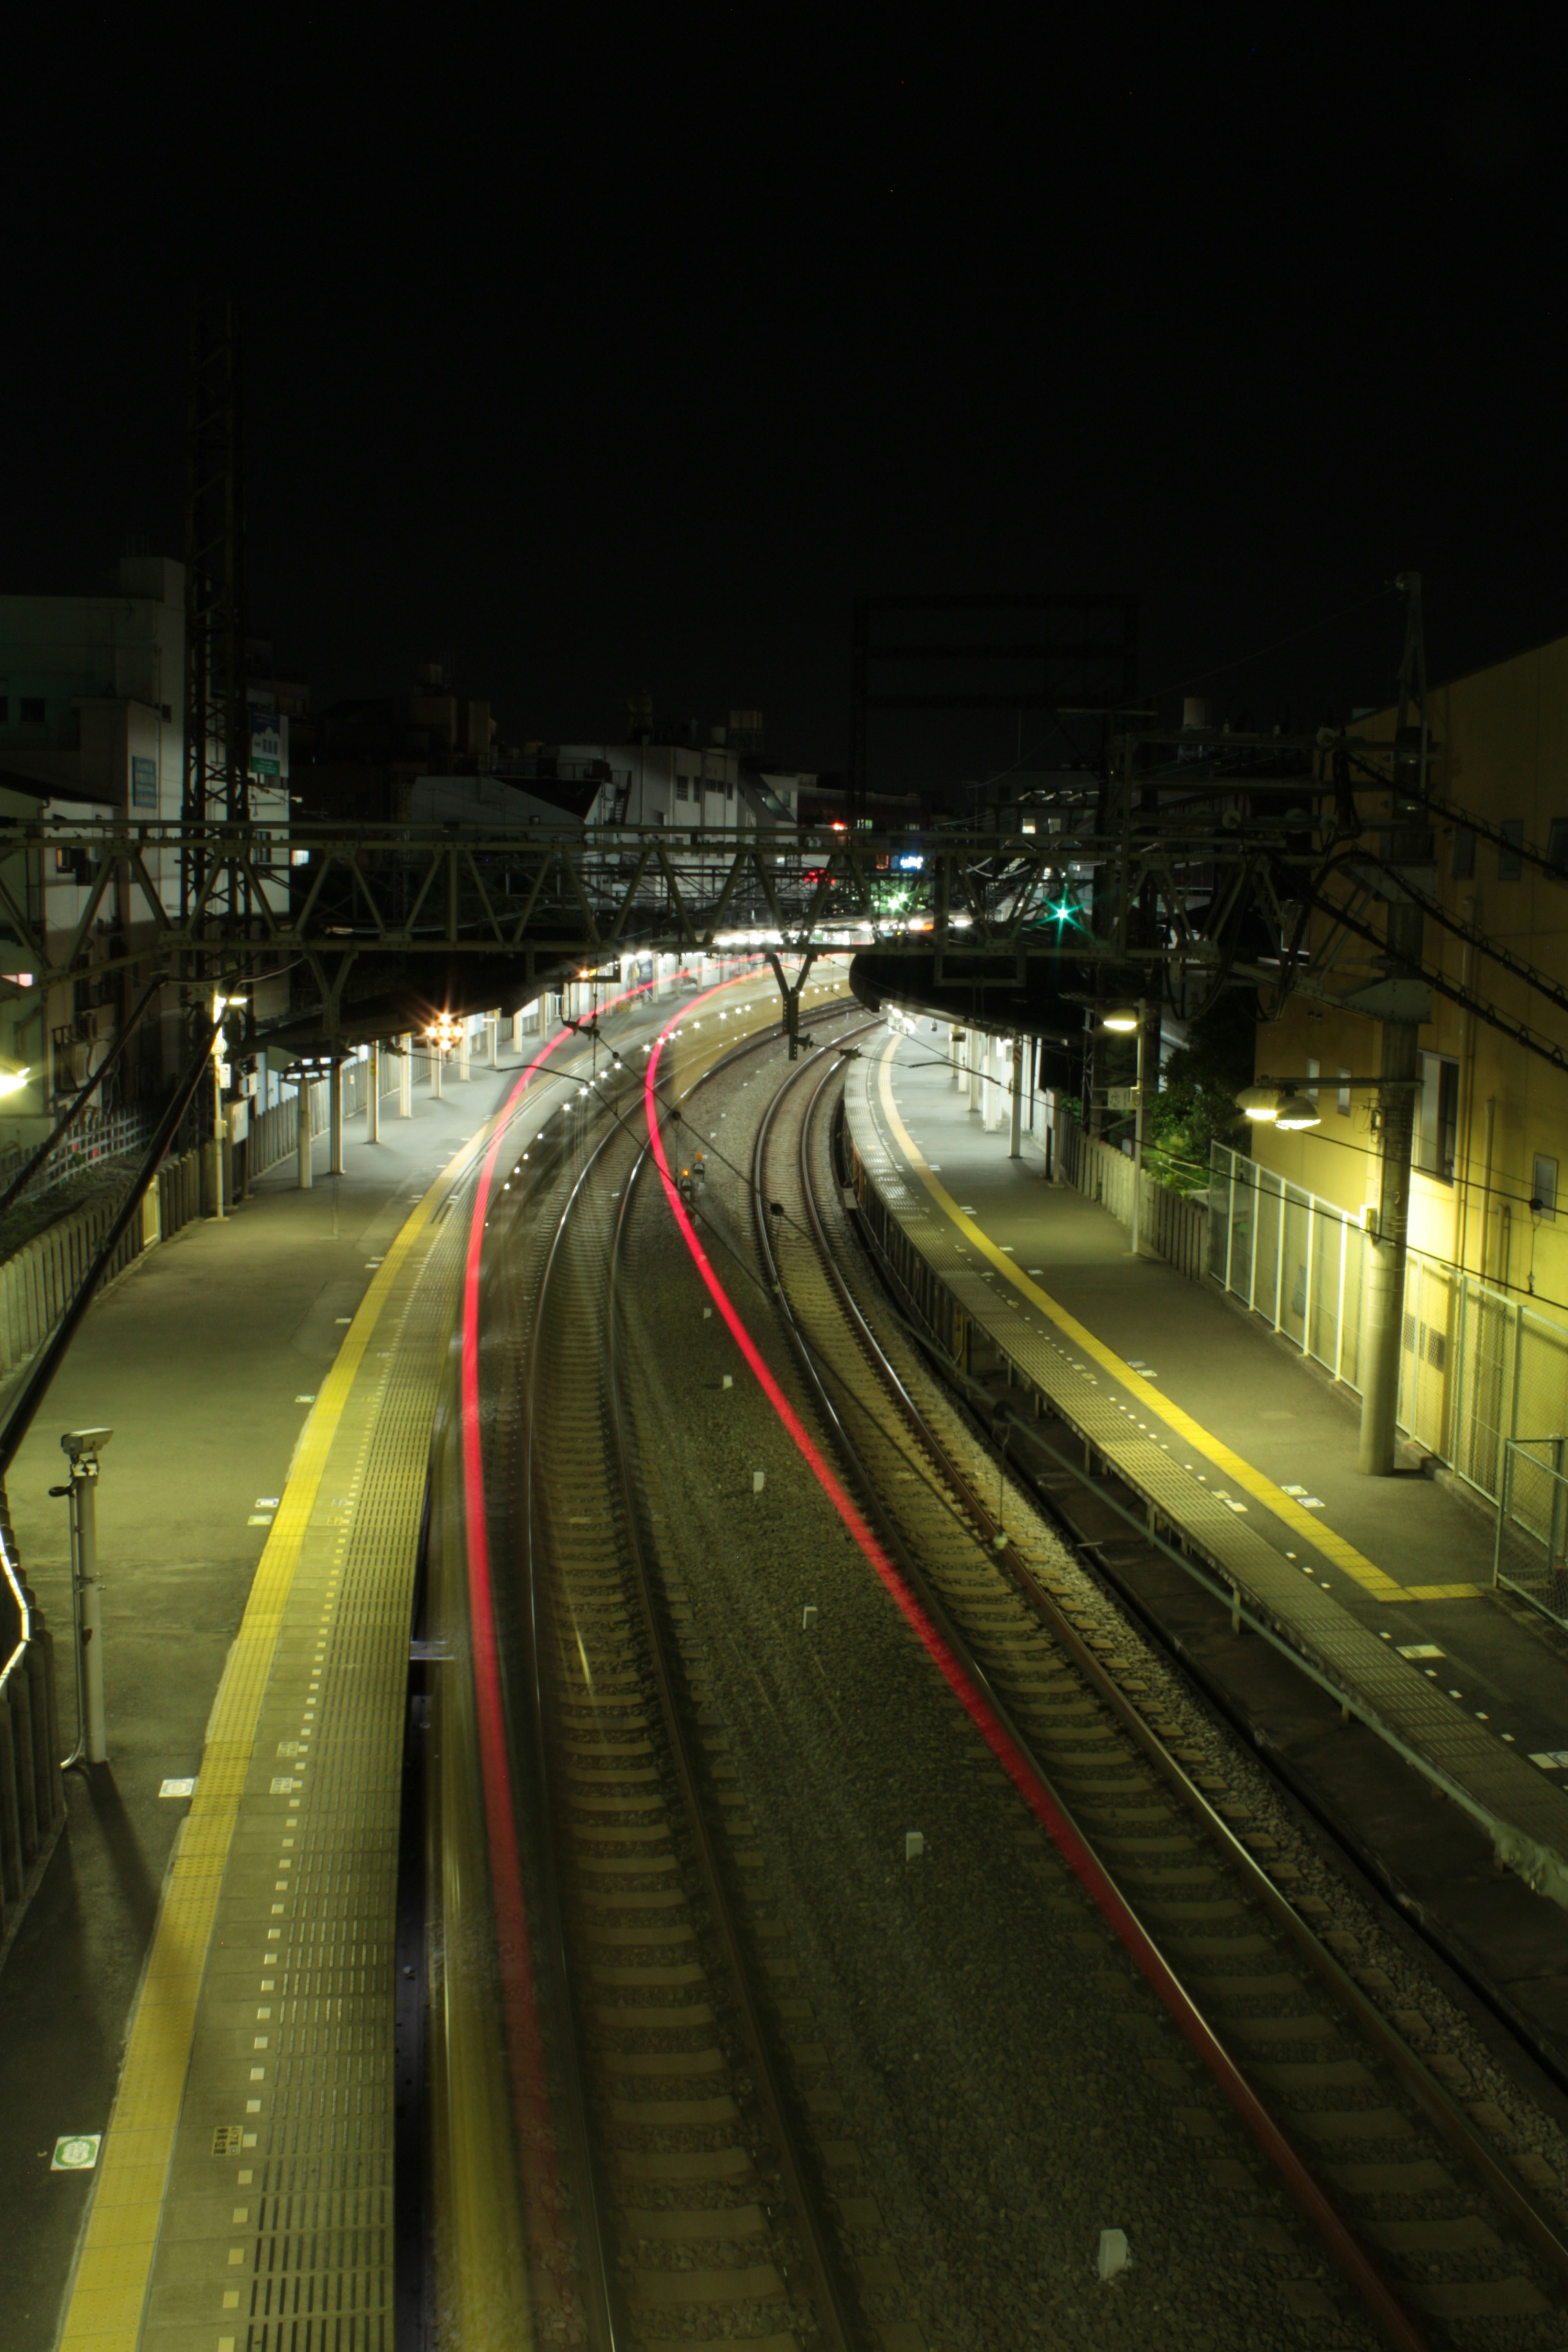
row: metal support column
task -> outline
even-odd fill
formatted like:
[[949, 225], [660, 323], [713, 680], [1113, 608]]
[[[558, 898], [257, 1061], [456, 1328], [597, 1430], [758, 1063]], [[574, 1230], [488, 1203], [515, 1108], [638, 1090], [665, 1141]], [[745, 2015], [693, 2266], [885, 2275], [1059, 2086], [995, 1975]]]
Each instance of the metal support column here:
[[1434, 845], [1426, 803], [1433, 745], [1428, 722], [1420, 575], [1407, 572], [1395, 582], [1407, 597], [1406, 634], [1394, 741], [1390, 829], [1384, 838], [1387, 893], [1385, 979], [1352, 997], [1360, 1009], [1377, 1011], [1383, 1021], [1380, 1097], [1380, 1174], [1377, 1234], [1368, 1236], [1361, 1364], [1363, 1402], [1358, 1467], [1370, 1475], [1393, 1474], [1403, 1340], [1406, 1248], [1420, 1023], [1431, 1019], [1431, 991], [1421, 977], [1424, 934], [1423, 908], [1400, 889], [1397, 872], [1405, 867], [1435, 887]]
[[1146, 1138], [1146, 1097], [1147, 1046], [1150, 1008], [1146, 998], [1138, 1001], [1137, 1054], [1134, 1111], [1132, 1190], [1130, 1255], [1137, 1255], [1141, 1250], [1143, 1164]]
[[412, 1094], [413, 1090], [413, 1059], [414, 1041], [412, 1033], [405, 1033], [399, 1041], [402, 1050], [398, 1066], [398, 1117], [407, 1118], [413, 1116]]
[[343, 1092], [342, 1062], [335, 1058], [331, 1062], [329, 1084], [329, 1173], [342, 1175], [343, 1168]]
[[486, 1015], [488, 1065], [492, 1070], [500, 1067], [499, 1038], [501, 1015], [499, 1008]]
[[1024, 1042], [1021, 1035], [1015, 1035], [1011, 1042], [1011, 1082], [1009, 1146], [1009, 1157], [1016, 1160], [1021, 1157], [1022, 1118], [1024, 1084], [1023, 1063]]
[[468, 1017], [466, 1014], [462, 1021], [458, 1044], [458, 1078], [467, 1083], [470, 1078], [470, 1034]]
[[368, 1086], [367, 1112], [367, 1142], [374, 1144], [380, 1141], [380, 1104], [382, 1076], [382, 1047], [379, 1040], [371, 1043], [367, 1066]]
[[300, 1189], [310, 1189], [313, 1179], [312, 1165], [311, 1113], [310, 1081], [301, 1076], [296, 1093], [297, 1126], [298, 1181]]

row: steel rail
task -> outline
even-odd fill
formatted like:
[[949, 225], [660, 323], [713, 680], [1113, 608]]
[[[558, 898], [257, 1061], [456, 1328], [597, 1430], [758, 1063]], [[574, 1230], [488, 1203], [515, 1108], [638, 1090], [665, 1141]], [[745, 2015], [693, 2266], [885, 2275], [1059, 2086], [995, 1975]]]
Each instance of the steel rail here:
[[[991, 1745], [1241, 2120], [1268, 2156], [1389, 2341], [1404, 2352], [1426, 2352], [1427, 2342], [1200, 2010], [1033, 1754], [1032, 1747], [943, 1601], [916, 1562], [887, 1510], [824, 1379], [785, 1291], [768, 1230], [764, 1163], [773, 1117], [796, 1080], [791, 1077], [775, 1094], [759, 1128], [753, 1160], [752, 1216], [764, 1270], [797, 1361], [879, 1528], [917, 1598], [994, 1718], [1001, 1738]], [[873, 1371], [981, 1528], [996, 1528], [963, 1475], [926, 1424], [856, 1306], [833, 1261], [806, 1161], [810, 1116], [802, 1124], [800, 1181], [819, 1260]], [[1078, 1661], [1093, 1655], [1077, 1639], [1064, 1643]], [[833, 1073], [820, 1077], [810, 1108], [814, 1111]], [[1015, 1554], [1009, 1564], [1016, 1582], [1024, 1563]], [[1130, 1706], [1119, 1693], [1118, 1719]], [[993, 1533], [993, 1558], [1003, 1550]]]
[[559, 2158], [578, 2192], [574, 2200], [579, 2256], [575, 2275], [592, 2352], [615, 2352], [633, 2341], [605, 2230], [605, 2192], [595, 2160], [596, 2143], [584, 2074], [582, 2044], [553, 1825], [555, 1805], [551, 1706], [545, 1686], [546, 1600], [543, 1571], [539, 1557], [535, 1438], [542, 1350], [549, 1293], [572, 1212], [590, 1174], [611, 1146], [622, 1140], [618, 1123], [601, 1139], [574, 1179], [556, 1223], [535, 1297], [527, 1360], [521, 1525], [529, 1648], [530, 1709], [534, 1766], [541, 1800], [539, 1940], [546, 1945], [557, 2011], [573, 2024], [559, 2036], [560, 2099], [568, 2128]]
[[[1152, 1761], [1353, 2021], [1399, 2074], [1408, 2090], [1509, 2211], [1545, 2260], [1568, 2282], [1568, 2239], [1496, 2156], [1460, 2104], [1435, 2076], [1280, 1891], [1130, 1700], [1011, 1543], [1000, 1557], [1019, 1592]], [[1343, 1693], [1247, 1608], [1237, 1609], [1235, 1595], [1155, 1532], [1030, 1424], [1031, 1438], [1042, 1452], [1082, 1486], [1093, 1485], [1099, 1500], [1125, 1522], [1131, 1534], [1156, 1549], [1374, 1733], [1381, 1728], [1355, 1696]], [[999, 1529], [986, 1502], [913, 1402], [830, 1256], [825, 1261], [866, 1352], [896, 1398], [908, 1424], [964, 1495], [965, 1504], [994, 1541]], [[1195, 1675], [1193, 1663], [1174, 1653], [1121, 1577], [1105, 1564], [1100, 1570], [1185, 1677]], [[1391, 1742], [1403, 1759], [1423, 1770], [1435, 1789], [1448, 1793], [1420, 1758]], [[1077, 1549], [1099, 1552], [1103, 1547], [1084, 1541], [1068, 1525], [1065, 1537]], [[937, 1349], [910, 1325], [908, 1336], [940, 1364]], [[978, 1422], [980, 1410], [972, 1399], [955, 1391], [956, 1404]], [[1438, 1947], [1438, 1957], [1472, 1982], [1458, 1958]], [[993, 1431], [982, 1431], [980, 1439], [1005, 1460]], [[806, 1202], [814, 1223], [821, 1231], [815, 1189]], [[1552, 2071], [1544, 2053], [1526, 2053], [1546, 2073]], [[1221, 1694], [1207, 1689], [1205, 1693], [1232, 1718]], [[1514, 2032], [1509, 2019], [1494, 2007], [1499, 2024]], [[1278, 1768], [1259, 1750], [1259, 1759], [1278, 1778]], [[1356, 1863], [1369, 1873], [1373, 1856]], [[1343, 1833], [1324, 1822], [1339, 1842]]]
[[823, 2352], [849, 2352], [864, 2339], [848, 2298], [824, 2200], [809, 2163], [803, 2160], [797, 2127], [752, 1989], [752, 1975], [728, 1895], [682, 1725], [645, 1544], [642, 1539], [623, 1393], [618, 1283], [625, 1232], [651, 1146], [643, 1147], [622, 1194], [612, 1250], [608, 1317], [609, 1387], [614, 1446], [633, 1560], [635, 1586], [676, 1776], [732, 1989], [736, 2014], [763, 2105], [773, 2125], [784, 2189], [805, 2243]]
[[[540, 1794], [538, 1937], [551, 1969], [553, 2005], [567, 2027], [559, 2036], [560, 2104], [567, 2128], [560, 2160], [578, 2192], [574, 2201], [579, 2239], [578, 2284], [592, 2352], [618, 2352], [640, 2339], [626, 2311], [605, 2221], [610, 2200], [602, 2177], [583, 2063], [585, 2036], [574, 1987], [555, 1832], [557, 1770], [551, 1733], [552, 1712], [546, 1683], [549, 1601], [540, 1557], [536, 1425], [547, 1303], [573, 1214], [590, 1175], [614, 1144], [629, 1142], [637, 1152], [616, 1221], [603, 1345], [612, 1444], [625, 1506], [633, 1583], [638, 1595], [669, 1752], [726, 1959], [748, 2054], [774, 2127], [781, 2166], [807, 2255], [825, 2352], [849, 2352], [862, 2340], [847, 2311], [822, 2200], [796, 2150], [795, 2131], [750, 1990], [749, 1972], [714, 1853], [680, 1724], [638, 1524], [620, 1391], [617, 1284], [626, 1216], [649, 1146], [637, 1141], [611, 1104], [612, 1124], [576, 1174], [556, 1221], [538, 1285], [528, 1340], [521, 1524], [526, 1585], [531, 1758]], [[693, 1093], [733, 1063], [780, 1041], [784, 1024], [774, 1024], [720, 1056], [688, 1090]]]

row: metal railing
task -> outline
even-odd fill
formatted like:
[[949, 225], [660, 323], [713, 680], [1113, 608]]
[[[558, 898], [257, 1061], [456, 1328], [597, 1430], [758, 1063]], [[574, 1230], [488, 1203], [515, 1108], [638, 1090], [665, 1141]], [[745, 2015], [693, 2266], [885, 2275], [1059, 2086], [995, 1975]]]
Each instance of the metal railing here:
[[[1476, 1277], [1412, 1250], [1407, 1253], [1397, 1420], [1400, 1428], [1492, 1502], [1500, 1501], [1507, 1448], [1524, 1430], [1568, 1426], [1568, 1325]], [[1296, 1185], [1248, 1157], [1215, 1144], [1211, 1154], [1209, 1269], [1213, 1277], [1352, 1391], [1359, 1392], [1361, 1318], [1367, 1239], [1357, 1215]]]
[[4, 1488], [0, 1485], [0, 1955], [5, 1949], [53, 1846], [65, 1810], [53, 1641], [42, 1613], [21, 1573]]
[[[108, 1112], [89, 1111], [82, 1114], [26, 1188], [24, 1199], [50, 1191], [105, 1160], [145, 1148], [153, 1130], [153, 1118], [140, 1105]], [[9, 1146], [0, 1152], [0, 1189], [8, 1184], [24, 1166], [29, 1152], [26, 1146]]]
[[[1112, 1145], [1090, 1138], [1063, 1103], [1056, 1101], [1051, 1116], [1053, 1139], [1052, 1171], [1056, 1180], [1100, 1202], [1120, 1222], [1131, 1227], [1135, 1170], [1131, 1158]], [[1140, 1208], [1140, 1243], [1191, 1279], [1200, 1279], [1208, 1269], [1209, 1218], [1205, 1202], [1175, 1192], [1145, 1168]]]
[[1494, 1581], [1510, 1588], [1560, 1624], [1568, 1624], [1568, 1437], [1558, 1434], [1542, 1438], [1509, 1438], [1502, 1446], [1494, 1557]]

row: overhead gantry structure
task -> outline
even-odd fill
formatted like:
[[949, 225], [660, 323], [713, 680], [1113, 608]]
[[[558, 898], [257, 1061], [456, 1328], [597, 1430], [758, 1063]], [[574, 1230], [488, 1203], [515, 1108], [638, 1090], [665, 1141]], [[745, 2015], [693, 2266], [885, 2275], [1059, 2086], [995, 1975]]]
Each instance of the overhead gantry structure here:
[[[1262, 733], [1161, 726], [1149, 711], [1109, 712], [1101, 768], [1055, 778], [995, 827], [658, 829], [439, 824], [35, 818], [0, 822], [0, 926], [26, 992], [91, 983], [168, 976], [195, 1002], [288, 973], [289, 1011], [264, 1026], [250, 1013], [241, 1053], [268, 1040], [336, 1054], [361, 1041], [426, 1026], [439, 1013], [520, 1004], [560, 980], [605, 972], [635, 957], [750, 948], [769, 957], [790, 1012], [804, 975], [784, 964], [834, 950], [857, 951], [868, 992], [961, 1009], [992, 1025], [1094, 1034], [1096, 1004], [1199, 1013], [1226, 987], [1254, 988], [1272, 1013], [1297, 990], [1383, 1024], [1380, 1253], [1388, 1252], [1387, 1324], [1399, 1330], [1414, 1039], [1439, 993], [1561, 1069], [1568, 1048], [1553, 1015], [1568, 1013], [1568, 990], [1445, 906], [1436, 880], [1435, 826], [1462, 824], [1568, 886], [1568, 868], [1445, 799], [1426, 712], [1418, 582], [1412, 574], [1397, 705], [1364, 732]], [[1467, 950], [1459, 973], [1443, 945], [1451, 937]], [[1391, 1405], [1373, 1452], [1392, 1445]], [[1481, 973], [1489, 959], [1503, 980], [1494, 993]]]

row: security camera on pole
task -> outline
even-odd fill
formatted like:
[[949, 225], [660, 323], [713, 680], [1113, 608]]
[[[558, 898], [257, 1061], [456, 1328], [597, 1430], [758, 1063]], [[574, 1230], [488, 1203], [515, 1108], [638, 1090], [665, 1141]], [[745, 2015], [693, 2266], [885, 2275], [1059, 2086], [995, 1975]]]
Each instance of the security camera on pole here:
[[68, 1499], [69, 1510], [73, 1612], [76, 1643], [79, 1733], [76, 1746], [60, 1769], [108, 1762], [101, 1624], [96, 1546], [96, 1486], [99, 1475], [99, 1454], [112, 1436], [111, 1429], [101, 1427], [63, 1433], [60, 1442], [70, 1464], [68, 1484], [50, 1490], [51, 1496]]

